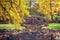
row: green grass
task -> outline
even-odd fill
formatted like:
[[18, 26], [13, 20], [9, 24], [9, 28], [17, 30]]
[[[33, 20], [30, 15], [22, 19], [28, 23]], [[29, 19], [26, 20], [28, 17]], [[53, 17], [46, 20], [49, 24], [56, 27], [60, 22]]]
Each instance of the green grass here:
[[0, 29], [21, 29], [21, 30], [25, 28], [23, 26], [17, 27], [13, 24], [0, 24]]
[[48, 27], [47, 25], [47, 28], [52, 29], [60, 29], [60, 24], [56, 23], [51, 23], [51, 25], [50, 23]]
[[[18, 27], [17, 27], [13, 24], [0, 24], [0, 29], [21, 29], [21, 30], [25, 28], [25, 27], [22, 26]], [[60, 24], [56, 23], [51, 23], [51, 25], [50, 23], [48, 27], [47, 25], [47, 28], [52, 29], [60, 29]]]

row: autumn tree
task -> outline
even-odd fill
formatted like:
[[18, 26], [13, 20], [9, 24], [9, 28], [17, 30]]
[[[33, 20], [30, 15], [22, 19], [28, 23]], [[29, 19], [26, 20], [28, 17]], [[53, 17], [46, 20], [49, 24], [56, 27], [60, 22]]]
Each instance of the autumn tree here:
[[39, 12], [43, 13], [45, 16], [46, 17], [47, 17], [49, 21], [53, 21], [52, 20], [54, 16], [54, 11], [60, 10], [59, 9], [60, 5], [59, 7], [60, 4], [59, 3], [60, 1], [58, 0], [39, 0]]
[[0, 20], [4, 20], [1, 18], [3, 17], [5, 21], [6, 20], [9, 19], [9, 23], [10, 23], [12, 19], [13, 24], [20, 24], [25, 21], [24, 18], [26, 16], [30, 17], [30, 15], [28, 11], [27, 12], [28, 6], [27, 4], [26, 6], [26, 4], [28, 0], [0, 0], [0, 17], [1, 19]]

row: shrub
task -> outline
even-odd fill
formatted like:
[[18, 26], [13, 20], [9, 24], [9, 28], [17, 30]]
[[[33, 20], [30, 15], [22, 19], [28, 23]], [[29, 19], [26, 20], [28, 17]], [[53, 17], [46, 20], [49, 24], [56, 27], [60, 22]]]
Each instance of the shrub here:
[[60, 16], [58, 16], [54, 18], [54, 21], [58, 23], [60, 23]]

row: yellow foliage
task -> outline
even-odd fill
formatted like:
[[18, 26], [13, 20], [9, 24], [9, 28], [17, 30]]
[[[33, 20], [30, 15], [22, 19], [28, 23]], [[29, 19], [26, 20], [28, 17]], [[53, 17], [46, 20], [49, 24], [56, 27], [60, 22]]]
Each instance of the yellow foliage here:
[[45, 16], [51, 21], [52, 21], [51, 17], [50, 12], [53, 12], [51, 13], [54, 17], [54, 10], [55, 12], [58, 8], [59, 11], [60, 6], [59, 2], [60, 4], [60, 0], [39, 0], [39, 12], [44, 13]]
[[0, 12], [4, 13], [3, 14], [2, 16], [6, 17], [5, 18], [6, 20], [6, 18], [10, 19], [11, 18], [14, 24], [19, 24], [25, 21], [24, 18], [25, 16], [29, 16], [30, 18], [30, 15], [28, 11], [27, 10], [28, 6], [26, 4], [28, 0], [1, 0], [0, 3]]

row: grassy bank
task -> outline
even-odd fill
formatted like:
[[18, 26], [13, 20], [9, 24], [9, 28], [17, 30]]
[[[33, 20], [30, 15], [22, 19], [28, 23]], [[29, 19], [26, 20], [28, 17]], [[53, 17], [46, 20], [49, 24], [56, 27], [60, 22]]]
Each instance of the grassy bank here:
[[21, 29], [21, 30], [25, 28], [21, 26], [19, 27], [17, 27], [13, 24], [0, 24], [0, 29]]
[[52, 29], [60, 29], [60, 24], [58, 23], [51, 23], [51, 25], [50, 23], [48, 27], [47, 25], [47, 28]]

